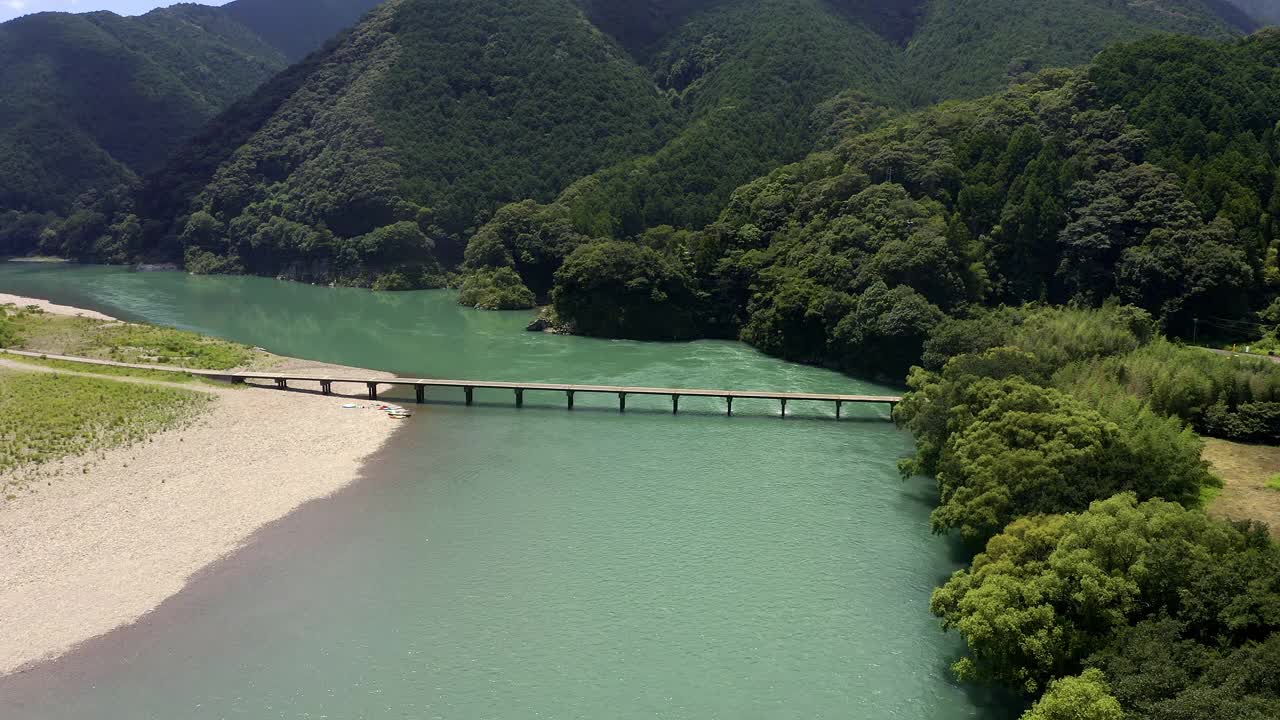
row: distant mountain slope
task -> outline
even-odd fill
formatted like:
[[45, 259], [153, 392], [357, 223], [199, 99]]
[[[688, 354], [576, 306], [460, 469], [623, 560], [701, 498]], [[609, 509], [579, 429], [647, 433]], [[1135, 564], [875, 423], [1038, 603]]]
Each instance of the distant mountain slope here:
[[[461, 260], [461, 244], [483, 235], [468, 257], [467, 268], [480, 271], [509, 266], [545, 239], [554, 247], [550, 262], [535, 257], [543, 293], [560, 254], [584, 237], [636, 238], [665, 226], [694, 231], [715, 219], [741, 184], [852, 132], [866, 131], [888, 116], [944, 98], [981, 96], [1051, 65], [1083, 65], [1110, 43], [1171, 31], [1216, 38], [1236, 35], [1243, 15], [1218, 0], [573, 0], [392, 0], [364, 17], [360, 25], [215, 120], [160, 171], [149, 175], [135, 201], [96, 210], [126, 230], [99, 233], [96, 255], [188, 258], [199, 271], [244, 271], [397, 287], [435, 281], [437, 259], [449, 267]], [[84, 248], [86, 243], [53, 240], [46, 248]], [[241, 3], [287, 3], [295, 0], [237, 0]]]
[[246, 142], [219, 167], [191, 207], [176, 198], [166, 217], [182, 220], [193, 209], [207, 228], [182, 222], [155, 250], [166, 255], [194, 250], [201, 259], [222, 258], [249, 271], [325, 277], [374, 277], [395, 266], [428, 267], [434, 240], [445, 244], [436, 251], [449, 256], [448, 239], [458, 237], [475, 218], [502, 203], [526, 197], [549, 199], [571, 180], [632, 155], [653, 151], [665, 138], [672, 111], [648, 77], [618, 46], [584, 20], [571, 0], [391, 0], [372, 12], [346, 39], [313, 60], [317, 66], [289, 97], [257, 105], [270, 114]]
[[777, 164], [794, 160], [811, 148], [814, 130], [809, 119], [818, 103], [851, 86], [882, 102], [892, 102], [898, 73], [896, 49], [856, 16], [825, 0], [724, 0], [701, 3], [701, 8], [685, 7], [685, 20], [645, 54], [650, 73], [681, 108], [686, 123], [679, 135], [657, 153], [607, 170], [570, 188], [563, 200], [577, 227], [585, 233], [627, 236], [657, 225], [699, 226], [712, 220], [735, 186]]
[[1143, 2], [1119, 2], [1112, 0], [932, 0], [906, 51], [905, 77], [914, 104], [926, 104], [949, 98], [971, 97], [999, 89], [1015, 78], [1044, 68], [1077, 65], [1088, 61], [1099, 51], [1116, 42], [1133, 40], [1158, 32], [1172, 32], [1214, 38], [1229, 38], [1242, 18], [1219, 0], [1150, 0]]
[[67, 213], [75, 199], [89, 189], [103, 193], [157, 167], [209, 119], [358, 18], [377, 0], [237, 0], [221, 8], [185, 3], [128, 18], [110, 13], [36, 13], [0, 25], [0, 234], [18, 221], [15, 212]]
[[[711, 222], [746, 178], [805, 155], [826, 125], [842, 125], [835, 135], [867, 129], [888, 113], [877, 104], [905, 108], [944, 98], [966, 98], [996, 90], [1044, 65], [1080, 65], [1112, 42], [1172, 30], [1224, 38], [1233, 34], [1219, 12], [1199, 0], [1155, 0], [1144, 4], [1096, 0], [720, 0], [692, 1], [653, 0], [627, 5], [626, 16], [648, 18], [650, 30], [675, 25], [663, 38], [648, 40], [643, 55], [658, 82], [673, 92], [692, 120], [672, 142], [657, 153], [604, 170], [569, 186], [556, 202], [538, 209], [522, 203], [497, 214], [475, 237], [467, 268], [488, 279], [499, 266], [514, 266], [538, 296], [548, 292], [547, 271], [532, 275], [514, 258], [527, 235], [542, 237], [547, 251], [567, 253], [584, 237], [636, 238], [663, 224], [694, 231]], [[486, 250], [497, 238], [507, 246], [508, 256]], [[602, 14], [601, 2], [594, 2], [588, 12]]]
[[367, 12], [378, 5], [383, 0], [234, 0], [220, 8], [230, 17], [237, 20], [279, 51], [290, 61], [295, 61], [318, 48], [338, 32], [355, 24]]
[[1224, 0], [1240, 9], [1261, 24], [1280, 25], [1280, 3], [1275, 0]]
[[[977, 307], [1041, 302], [1095, 306], [1114, 299], [1143, 308], [1160, 320], [1164, 332], [1190, 336], [1199, 318], [1211, 316], [1242, 324], [1250, 311], [1269, 307], [1280, 292], [1280, 138], [1280, 29], [1225, 43], [1180, 36], [1156, 37], [1108, 48], [1087, 67], [1049, 70], [990, 97], [939, 105], [890, 119], [737, 188], [719, 219], [700, 231], [648, 233], [630, 242], [580, 240], [572, 245], [549, 294], [560, 322], [591, 335], [682, 340], [701, 335], [740, 338], [774, 355], [866, 373], [899, 373], [920, 362], [923, 338], [946, 316], [965, 316]], [[536, 286], [540, 278], [515, 261], [502, 287]], [[977, 321], [942, 341], [966, 348], [985, 330]], [[487, 227], [472, 243], [501, 234]], [[534, 228], [523, 227], [523, 237], [546, 238]], [[506, 220], [519, 205], [499, 212]]]
[[283, 55], [214, 7], [181, 5], [129, 19], [105, 12], [84, 14], [42, 13], [0, 24], [0, 209], [63, 210], [83, 190], [103, 187], [102, 183], [155, 167], [209, 117], [284, 66]]

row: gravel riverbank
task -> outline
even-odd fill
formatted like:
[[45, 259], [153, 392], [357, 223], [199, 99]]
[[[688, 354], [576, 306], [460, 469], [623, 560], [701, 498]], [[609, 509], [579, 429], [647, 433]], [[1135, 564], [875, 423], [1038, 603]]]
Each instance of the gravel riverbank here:
[[[135, 621], [181, 589], [195, 573], [246, 543], [256, 530], [312, 500], [330, 495], [358, 478], [363, 461], [382, 446], [398, 425], [370, 403], [342, 397], [267, 389], [185, 385], [216, 396], [209, 411], [185, 428], [163, 432], [133, 446], [64, 459], [47, 468], [56, 481], [0, 503], [0, 613], [6, 631], [0, 634], [0, 675], [60, 656], [83, 641]], [[47, 372], [51, 370], [0, 359], [0, 373]], [[300, 361], [290, 365], [343, 376], [347, 369]]]

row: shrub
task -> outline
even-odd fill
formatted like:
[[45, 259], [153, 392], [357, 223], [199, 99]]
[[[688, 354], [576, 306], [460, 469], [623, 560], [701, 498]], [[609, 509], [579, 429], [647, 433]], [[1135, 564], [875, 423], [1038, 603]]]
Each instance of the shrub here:
[[1017, 520], [987, 544], [968, 570], [959, 571], [932, 595], [931, 608], [947, 628], [959, 631], [968, 642], [968, 655], [954, 666], [961, 678], [986, 680], [1037, 693], [1055, 679], [1081, 673], [1090, 657], [1114, 649], [1124, 630], [1145, 621], [1171, 620], [1173, 639], [1216, 649], [1244, 646], [1280, 630], [1280, 549], [1260, 527], [1231, 525], [1163, 500], [1140, 502], [1130, 493], [1095, 503], [1079, 514], [1037, 516]]
[[685, 270], [669, 257], [651, 248], [628, 242], [590, 242], [575, 249], [556, 273], [552, 301], [558, 316], [584, 334], [608, 337], [659, 340], [686, 339], [695, 335], [694, 308], [696, 298]]
[[535, 295], [525, 286], [517, 272], [512, 267], [500, 267], [495, 269], [484, 269], [470, 271], [463, 276], [458, 302], [463, 305], [488, 310], [511, 310], [532, 308], [535, 304]]

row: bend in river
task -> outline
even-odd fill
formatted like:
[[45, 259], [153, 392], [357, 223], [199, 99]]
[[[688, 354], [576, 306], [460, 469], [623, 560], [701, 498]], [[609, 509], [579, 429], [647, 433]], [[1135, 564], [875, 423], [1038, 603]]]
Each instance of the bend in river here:
[[[883, 408], [847, 408], [851, 421], [833, 422], [834, 407], [796, 405], [782, 421], [775, 403], [742, 401], [726, 419], [720, 399], [687, 398], [674, 418], [667, 398], [634, 398], [623, 417], [610, 397], [580, 398], [574, 413], [564, 410], [562, 396], [527, 394], [524, 410], [513, 409], [509, 392], [477, 393], [478, 408], [440, 391], [367, 467], [365, 480], [266, 529], [251, 546], [209, 571], [139, 624], [92, 642], [64, 660], [0, 681], [0, 716], [49, 719], [246, 718], [894, 718], [932, 720], [997, 717], [999, 708], [951, 680], [947, 666], [961, 649], [927, 612], [929, 592], [958, 565], [948, 540], [930, 535], [927, 517], [936, 495], [930, 480], [899, 481], [894, 462], [910, 450], [910, 437], [886, 422]], [[735, 342], [648, 344], [523, 333], [529, 313], [485, 313], [458, 307], [445, 291], [383, 294], [237, 277], [200, 277], [96, 267], [0, 265], [0, 290], [101, 310], [118, 317], [186, 328], [265, 347], [278, 353], [426, 377], [862, 393], [890, 390], [823, 370], [782, 363]]]

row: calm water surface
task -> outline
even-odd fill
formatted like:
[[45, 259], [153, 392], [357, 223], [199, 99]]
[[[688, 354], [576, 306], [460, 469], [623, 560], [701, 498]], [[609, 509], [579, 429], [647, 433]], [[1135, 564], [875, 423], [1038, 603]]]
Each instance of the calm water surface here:
[[[926, 611], [930, 589], [956, 567], [955, 548], [927, 530], [933, 491], [929, 481], [900, 482], [894, 462], [910, 450], [910, 438], [885, 421], [883, 409], [852, 409], [853, 419], [836, 424], [831, 407], [792, 407], [783, 421], [772, 403], [735, 402], [736, 418], [725, 418], [720, 401], [685, 398], [675, 419], [666, 398], [631, 398], [626, 416], [617, 414], [613, 399], [581, 397], [571, 414], [559, 395], [527, 394], [524, 410], [514, 410], [509, 393], [476, 394], [480, 407], [463, 408], [459, 391], [440, 391], [366, 468], [366, 479], [334, 498], [312, 504], [262, 533], [250, 547], [206, 574], [138, 625], [101, 638], [67, 659], [0, 682], [0, 717], [60, 719], [383, 718], [845, 718], [931, 720], [998, 717], [996, 706], [951, 682], [946, 666], [961, 650]], [[378, 294], [245, 278], [212, 278], [105, 268], [0, 264], [0, 290], [98, 309], [125, 318], [182, 327], [265, 347], [275, 352], [420, 376], [855, 392], [887, 390], [822, 370], [777, 362], [736, 343], [643, 344], [522, 333], [529, 313], [484, 313], [457, 307], [449, 292]]]

